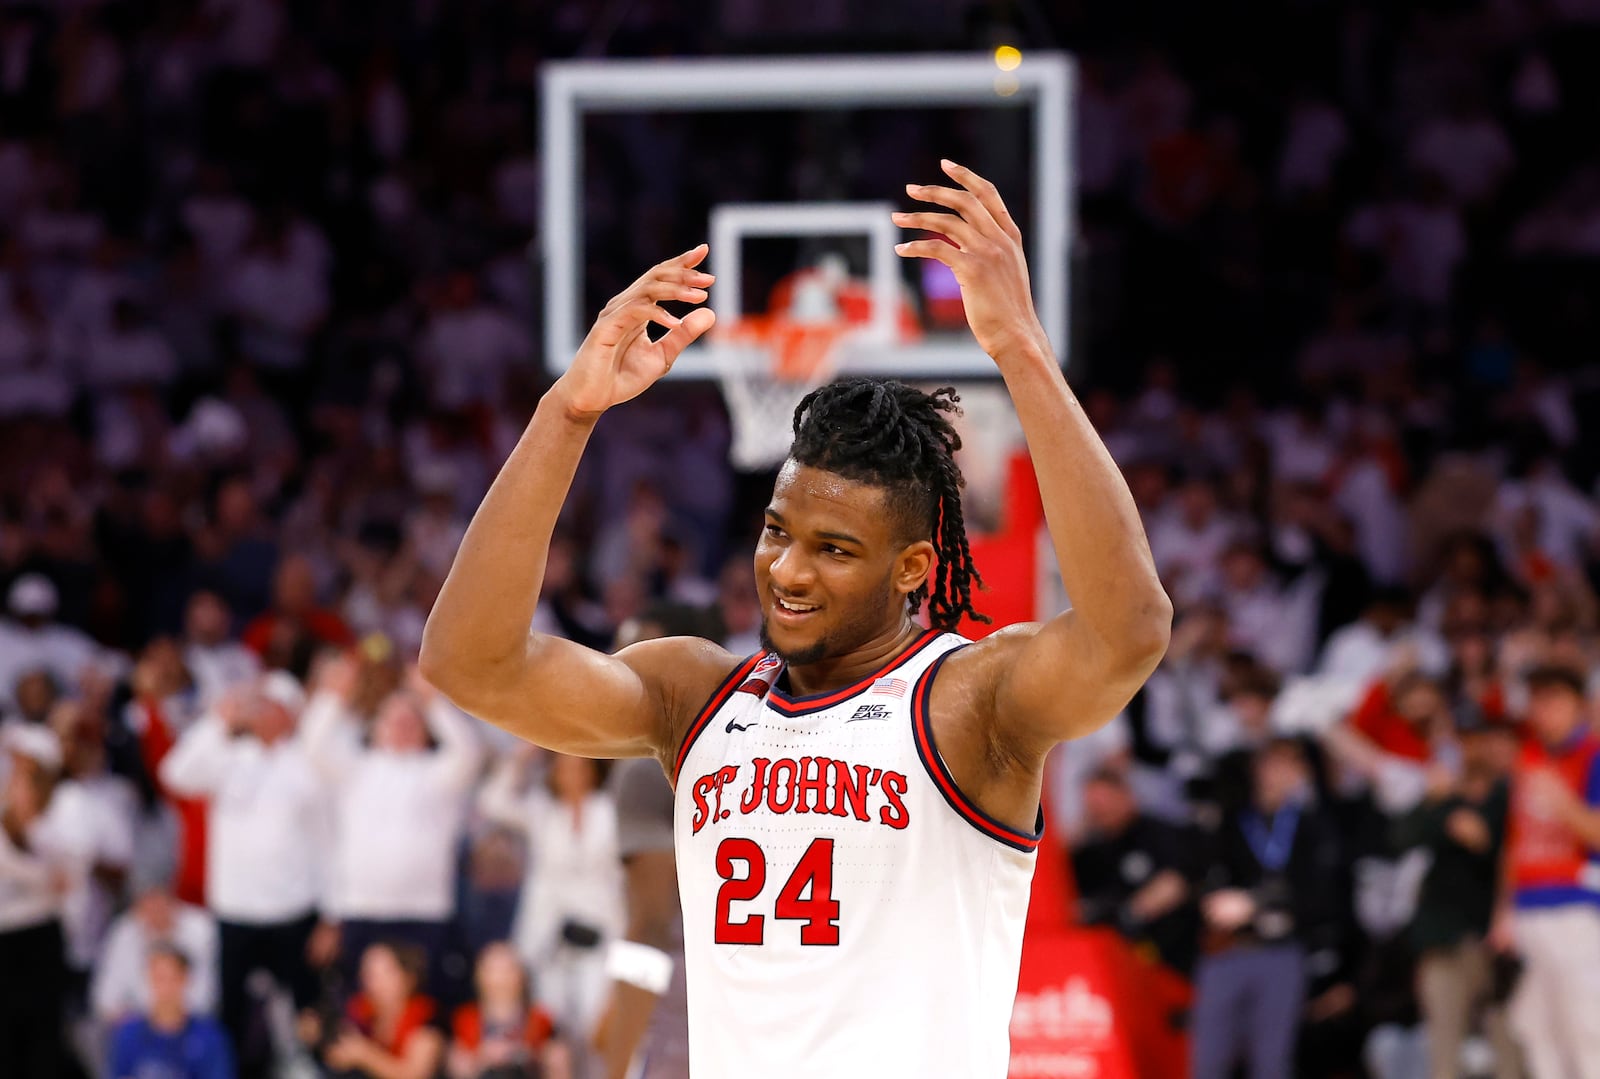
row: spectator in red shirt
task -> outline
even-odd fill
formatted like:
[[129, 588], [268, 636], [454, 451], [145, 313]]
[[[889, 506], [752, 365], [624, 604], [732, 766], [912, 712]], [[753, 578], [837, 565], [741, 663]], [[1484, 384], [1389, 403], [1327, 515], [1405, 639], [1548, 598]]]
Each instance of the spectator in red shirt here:
[[452, 1041], [447, 1062], [449, 1079], [568, 1079], [571, 1069], [565, 1046], [555, 1038], [554, 1023], [547, 1011], [532, 1003], [525, 973], [513, 947], [504, 941], [487, 946], [478, 957], [475, 978], [477, 999], [455, 1010], [452, 1026]]
[[350, 1001], [336, 1030], [328, 1030], [313, 1013], [307, 1013], [301, 1023], [301, 1037], [319, 1047], [318, 1055], [330, 1072], [355, 1079], [434, 1079], [444, 1054], [444, 1037], [436, 1026], [436, 1003], [418, 990], [426, 959], [416, 948], [401, 944], [379, 943], [367, 947], [360, 960], [359, 991]]
[[1452, 725], [1448, 699], [1440, 682], [1414, 669], [1374, 684], [1352, 714], [1327, 734], [1327, 745], [1345, 767], [1368, 779], [1378, 806], [1386, 812], [1404, 812], [1417, 804], [1426, 789], [1428, 767], [1451, 737]]
[[317, 604], [314, 571], [310, 562], [305, 556], [289, 554], [280, 559], [274, 578], [272, 604], [269, 610], [250, 622], [242, 635], [243, 644], [262, 657], [268, 666], [294, 669], [297, 658], [310, 656], [320, 646], [346, 647], [354, 643], [353, 633], [339, 615]]

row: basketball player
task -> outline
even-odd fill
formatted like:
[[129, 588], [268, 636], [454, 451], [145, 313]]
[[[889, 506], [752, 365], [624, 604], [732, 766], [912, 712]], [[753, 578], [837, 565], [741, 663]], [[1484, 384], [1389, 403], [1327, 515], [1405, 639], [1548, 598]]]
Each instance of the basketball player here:
[[[546, 395], [471, 523], [427, 626], [421, 660], [426, 677], [468, 711], [554, 750], [605, 757], [656, 756], [675, 783], [675, 840], [688, 976], [691, 1069], [696, 1079], [1001, 1078], [1008, 1070], [1008, 1031], [1033, 865], [1042, 827], [1039, 803], [1044, 757], [1055, 743], [1096, 730], [1126, 703], [1160, 660], [1172, 617], [1129, 490], [1063, 378], [1033, 307], [1020, 232], [992, 185], [966, 168], [943, 164], [957, 187], [909, 185], [911, 198], [947, 210], [895, 214], [897, 225], [938, 234], [896, 246], [902, 256], [939, 260], [958, 278], [971, 331], [1004, 377], [1031, 451], [1071, 608], [1044, 623], [1009, 626], [973, 644], [952, 633], [979, 583], [963, 529], [951, 390], [927, 394], [895, 382], [855, 379], [817, 389], [796, 409], [794, 446], [776, 482], [754, 559], [766, 650], [742, 659], [705, 640], [668, 637], [607, 655], [529, 631], [555, 520], [594, 424], [607, 409], [644, 392], [715, 319], [704, 307], [675, 318], [659, 302], [706, 300], [705, 245], [654, 267], [603, 309], [570, 367]], [[911, 618], [925, 602], [931, 630]], [[652, 342], [648, 323], [668, 331]]]

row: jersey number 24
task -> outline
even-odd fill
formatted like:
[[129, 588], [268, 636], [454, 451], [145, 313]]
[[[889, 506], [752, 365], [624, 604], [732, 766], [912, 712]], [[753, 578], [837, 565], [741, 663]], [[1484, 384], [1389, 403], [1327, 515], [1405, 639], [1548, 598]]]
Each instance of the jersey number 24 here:
[[[773, 912], [775, 919], [801, 921], [800, 940], [802, 945], [839, 945], [840, 903], [832, 898], [833, 839], [817, 838], [810, 844], [776, 898]], [[766, 884], [766, 857], [758, 844], [751, 839], [729, 837], [720, 842], [716, 856], [717, 871], [724, 881], [717, 895], [715, 938], [716, 944], [763, 945], [765, 915], [752, 914], [739, 921], [732, 920], [731, 904], [756, 900]], [[744, 875], [735, 877], [735, 863], [744, 863], [749, 869]]]

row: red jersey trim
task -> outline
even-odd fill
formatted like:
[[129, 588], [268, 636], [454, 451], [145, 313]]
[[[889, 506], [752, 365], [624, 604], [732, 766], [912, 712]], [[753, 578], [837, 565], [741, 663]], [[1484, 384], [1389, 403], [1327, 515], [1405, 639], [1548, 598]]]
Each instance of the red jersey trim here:
[[878, 680], [912, 659], [943, 633], [939, 630], [930, 629], [925, 631], [904, 650], [882, 667], [858, 681], [839, 690], [799, 697], [790, 696], [774, 684], [766, 699], [768, 706], [785, 715], [795, 716], [827, 709], [867, 690]]
[[742, 661], [719, 685], [702, 708], [691, 725], [674, 759], [673, 780], [675, 785], [688, 753], [711, 719], [733, 694], [765, 654], [759, 652]]
[[1039, 808], [1034, 832], [1030, 834], [1020, 831], [989, 816], [962, 793], [937, 750], [932, 731], [929, 704], [934, 677], [945, 660], [960, 648], [955, 648], [936, 659], [917, 681], [912, 700], [912, 728], [917, 751], [926, 771], [947, 803], [970, 824], [986, 836], [1014, 849], [1027, 853], [1036, 852], [1042, 838], [1044, 826], [1043, 807]]

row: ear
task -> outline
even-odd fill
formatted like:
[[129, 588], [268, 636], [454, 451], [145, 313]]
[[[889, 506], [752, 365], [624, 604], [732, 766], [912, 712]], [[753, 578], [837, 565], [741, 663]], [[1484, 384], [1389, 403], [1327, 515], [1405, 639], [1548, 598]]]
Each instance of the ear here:
[[902, 549], [896, 558], [892, 578], [894, 589], [904, 595], [908, 595], [927, 582], [936, 561], [935, 549], [930, 541], [920, 539]]

